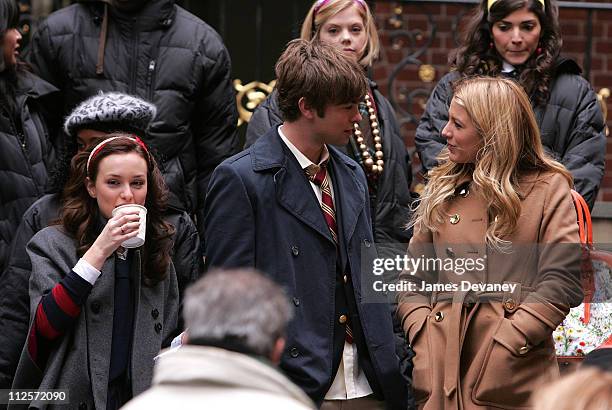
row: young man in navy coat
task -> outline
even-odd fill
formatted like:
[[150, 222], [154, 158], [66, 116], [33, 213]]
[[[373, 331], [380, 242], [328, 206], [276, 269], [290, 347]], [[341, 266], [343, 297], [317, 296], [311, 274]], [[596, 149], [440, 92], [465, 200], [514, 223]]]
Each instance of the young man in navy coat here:
[[295, 40], [290, 42], [276, 65], [278, 100], [284, 119], [284, 124], [271, 130], [247, 150], [223, 162], [213, 173], [206, 198], [205, 212], [206, 262], [209, 267], [252, 267], [262, 270], [284, 287], [294, 304], [295, 314], [286, 334], [286, 347], [281, 360], [281, 369], [323, 409], [406, 409], [407, 388], [401, 377], [395, 347], [391, 311], [386, 303], [365, 303], [362, 282], [361, 259], [374, 252], [366, 178], [360, 166], [329, 145], [345, 145], [353, 132], [353, 123], [360, 120], [358, 102], [367, 90], [366, 78], [358, 64], [327, 45]]

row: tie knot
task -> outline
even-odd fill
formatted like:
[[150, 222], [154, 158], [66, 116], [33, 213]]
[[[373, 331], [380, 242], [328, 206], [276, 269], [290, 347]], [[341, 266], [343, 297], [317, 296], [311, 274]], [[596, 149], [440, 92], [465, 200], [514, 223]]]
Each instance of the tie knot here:
[[319, 167], [319, 165], [312, 164], [305, 168], [305, 172], [310, 181], [316, 185], [321, 186], [326, 176], [326, 163], [322, 163]]

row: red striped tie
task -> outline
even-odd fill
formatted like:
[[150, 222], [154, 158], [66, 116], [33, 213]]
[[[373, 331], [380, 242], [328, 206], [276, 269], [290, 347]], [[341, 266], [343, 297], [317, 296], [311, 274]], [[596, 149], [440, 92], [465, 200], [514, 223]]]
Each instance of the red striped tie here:
[[323, 214], [333, 239], [336, 244], [338, 244], [337, 224], [336, 219], [330, 184], [325, 165], [325, 162], [321, 166], [311, 165], [306, 168], [306, 173], [312, 183], [320, 187], [322, 192], [321, 206]]
[[[326, 161], [319, 166], [312, 164], [305, 169], [306, 174], [311, 182], [320, 187], [322, 193], [321, 206], [323, 214], [334, 241], [338, 245], [337, 223], [329, 179], [326, 169]], [[353, 343], [353, 337], [352, 330], [347, 320], [345, 323], [346, 329], [345, 339], [349, 344]]]

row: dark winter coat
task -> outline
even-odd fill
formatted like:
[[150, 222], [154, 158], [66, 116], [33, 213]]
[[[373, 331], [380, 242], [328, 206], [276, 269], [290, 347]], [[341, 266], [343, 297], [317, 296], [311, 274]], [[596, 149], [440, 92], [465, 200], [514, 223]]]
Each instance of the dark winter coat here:
[[[162, 169], [168, 186], [173, 194], [172, 204], [193, 214], [202, 207], [209, 176], [218, 163], [240, 150], [236, 134], [237, 116], [235, 98], [231, 83], [229, 55], [218, 34], [207, 24], [175, 4], [174, 0], [149, 0], [136, 15], [123, 14], [111, 7], [108, 8], [108, 30], [103, 43], [104, 1], [86, 1], [66, 7], [52, 14], [40, 26], [32, 41], [31, 61], [39, 75], [62, 90], [64, 115], [68, 113], [79, 103], [99, 91], [116, 91], [138, 96], [157, 105], [157, 113], [148, 130], [144, 140], [162, 155]], [[103, 73], [96, 74], [97, 55], [103, 50]]]
[[[540, 127], [542, 143], [546, 152], [561, 163], [572, 173], [576, 190], [585, 198], [592, 210], [604, 172], [604, 161], [606, 149], [605, 126], [597, 97], [588, 81], [580, 76], [581, 69], [573, 60], [562, 59], [557, 62], [556, 74], [550, 86], [550, 95], [547, 103], [534, 108], [536, 119]], [[452, 83], [461, 77], [457, 71], [447, 74], [440, 80], [430, 97], [416, 132], [416, 145], [425, 173], [437, 165], [436, 157], [445, 145], [447, 141], [441, 136], [441, 132], [448, 121], [448, 110], [452, 97]]]
[[[282, 141], [276, 129], [271, 129], [248, 149], [222, 163], [213, 173], [206, 201], [206, 264], [211, 267], [251, 267], [261, 270], [284, 288], [295, 306], [295, 314], [286, 331], [286, 347], [280, 362], [281, 369], [317, 403], [321, 403], [334, 378], [339, 361], [336, 349], [339, 334], [343, 346], [345, 329], [337, 319], [344, 308], [339, 306], [343, 293], [349, 307], [354, 300], [355, 310], [348, 309], [362, 368], [377, 399], [385, 398], [387, 409], [406, 409], [407, 385], [401, 377], [389, 306], [381, 295], [372, 295], [371, 286], [372, 275], [367, 268], [376, 251], [372, 243], [371, 221], [366, 179], [361, 166], [333, 147], [329, 147], [331, 176], [333, 182], [338, 230], [338, 246], [333, 240], [313, 191], [300, 165]], [[352, 279], [343, 279], [337, 272], [343, 272]]]
[[[393, 108], [389, 102], [376, 88], [376, 84], [371, 83], [375, 101], [378, 111], [379, 125], [383, 140], [384, 170], [378, 184], [378, 188], [375, 199], [371, 205], [371, 213], [374, 217], [372, 223], [374, 230], [374, 238], [377, 243], [398, 243], [407, 244], [413, 231], [404, 229], [411, 216], [410, 207], [412, 200], [410, 192], [410, 188], [412, 181], [412, 174], [410, 157], [400, 133]], [[248, 124], [245, 148], [254, 143], [256, 139], [264, 135], [270, 128], [280, 125], [283, 121], [278, 104], [276, 90], [267, 99], [258, 106]], [[336, 147], [354, 159], [352, 146], [348, 145], [344, 147]]]
[[[9, 389], [27, 336], [30, 313], [28, 287], [32, 266], [25, 246], [36, 233], [58, 219], [60, 206], [59, 195], [53, 194], [42, 197], [27, 210], [17, 231], [9, 256], [8, 267], [0, 278], [0, 321], [3, 325], [0, 340], [0, 389]], [[174, 239], [173, 260], [178, 282], [179, 296], [181, 300], [185, 288], [200, 276], [202, 258], [200, 254], [198, 233], [193, 222], [185, 212], [169, 209], [165, 215], [165, 220], [173, 225], [176, 231]]]
[[0, 261], [0, 270], [3, 270], [7, 263], [10, 243], [24, 213], [35, 200], [44, 194], [49, 169], [53, 162], [54, 152], [52, 141], [43, 114], [44, 107], [57, 90], [51, 85], [32, 74], [24, 71], [18, 71], [17, 78], [16, 103], [18, 119], [8, 114], [5, 108], [0, 104]]

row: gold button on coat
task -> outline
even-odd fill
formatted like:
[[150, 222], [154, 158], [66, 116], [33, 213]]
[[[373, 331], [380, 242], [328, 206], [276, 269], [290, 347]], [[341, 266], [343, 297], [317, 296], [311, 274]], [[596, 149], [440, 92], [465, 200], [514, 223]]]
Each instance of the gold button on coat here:
[[455, 224], [457, 224], [460, 220], [460, 215], [458, 214], [453, 214], [450, 218], [450, 223], [454, 225]]
[[344, 283], [347, 283], [348, 281], [348, 276], [346, 275], [343, 276]]
[[526, 346], [524, 346], [519, 349], [519, 353], [520, 355], [524, 355], [528, 353], [530, 351], [530, 347]]
[[347, 316], [345, 315], [341, 315], [339, 318], [339, 323], [341, 324], [345, 324], [347, 321]]
[[510, 298], [506, 300], [504, 304], [505, 309], [511, 311], [515, 309], [516, 307], [516, 303], [514, 299]]
[[435, 319], [435, 321], [440, 322], [444, 319], [444, 313], [440, 311], [439, 311], [437, 312], [436, 312], [434, 317]]

